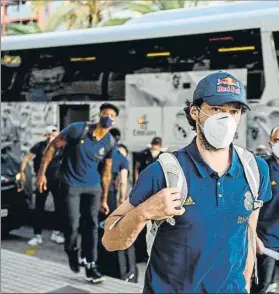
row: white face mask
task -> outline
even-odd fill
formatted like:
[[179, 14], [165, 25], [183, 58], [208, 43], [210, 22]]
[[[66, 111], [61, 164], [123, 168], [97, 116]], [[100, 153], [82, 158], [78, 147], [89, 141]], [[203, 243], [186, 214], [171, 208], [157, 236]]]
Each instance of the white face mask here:
[[236, 132], [237, 126], [237, 124], [234, 118], [228, 113], [219, 113], [211, 116], [205, 113], [200, 109], [201, 112], [209, 118], [204, 122], [204, 127], [201, 126], [204, 132], [205, 137], [210, 145], [211, 145], [217, 149], [220, 149], [229, 147], [233, 140]]
[[271, 146], [272, 150], [272, 152], [275, 156], [275, 157], [279, 159], [279, 142], [277, 143], [276, 143]]
[[160, 150], [153, 150], [151, 149], [150, 151], [153, 158], [157, 157], [160, 153]]

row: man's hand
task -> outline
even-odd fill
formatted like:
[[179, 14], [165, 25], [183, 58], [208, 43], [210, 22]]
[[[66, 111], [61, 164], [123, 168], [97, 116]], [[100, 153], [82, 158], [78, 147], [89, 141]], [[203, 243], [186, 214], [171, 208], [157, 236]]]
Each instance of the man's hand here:
[[100, 211], [106, 215], [108, 215], [110, 211], [108, 205], [106, 201], [102, 200], [100, 204]]
[[262, 241], [257, 237], [256, 238], [256, 249], [258, 254], [263, 255], [263, 251], [265, 247]]
[[173, 187], [175, 188], [166, 188], [160, 191], [156, 194], [141, 204], [144, 209], [145, 218], [149, 220], [161, 220], [166, 219], [172, 216], [180, 216], [185, 212], [185, 208], [183, 207], [180, 208], [181, 204], [181, 197], [179, 188]]
[[39, 192], [42, 193], [42, 192], [47, 190], [47, 180], [45, 175], [38, 175], [36, 182], [36, 185]]
[[16, 174], [16, 180], [21, 182], [23, 185], [26, 181], [26, 176], [24, 171], [20, 171], [20, 172]]

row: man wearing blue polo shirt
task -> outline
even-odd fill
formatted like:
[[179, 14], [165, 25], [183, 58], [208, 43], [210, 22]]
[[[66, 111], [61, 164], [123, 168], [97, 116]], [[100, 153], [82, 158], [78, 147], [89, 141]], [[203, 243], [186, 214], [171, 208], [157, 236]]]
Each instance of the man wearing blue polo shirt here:
[[[79, 264], [77, 242], [79, 222], [81, 225], [82, 251], [87, 261], [86, 270], [86, 280], [95, 283], [103, 282], [103, 278], [96, 266], [97, 256], [98, 232], [98, 212], [100, 208], [104, 214], [109, 214], [109, 208], [107, 202], [108, 193], [111, 180], [112, 157], [116, 151], [116, 145], [113, 137], [109, 134], [109, 130], [115, 121], [119, 113], [118, 108], [111, 104], [107, 103], [100, 106], [100, 121], [96, 124], [88, 124], [84, 122], [78, 122], [70, 125], [65, 129], [61, 133], [48, 147], [43, 157], [37, 179], [37, 184], [39, 191], [45, 190], [47, 184], [45, 174], [46, 169], [49, 163], [52, 159], [56, 149], [64, 147], [61, 174], [61, 191], [64, 197], [65, 221], [65, 250], [68, 256], [71, 270], [78, 273], [80, 269]], [[102, 178], [102, 180], [98, 171], [98, 166], [101, 160], [105, 160]], [[101, 179], [103, 187], [101, 189]]]
[[108, 200], [110, 211], [114, 211], [117, 207], [117, 197], [119, 187], [120, 189], [120, 193], [118, 201], [118, 204], [122, 204], [126, 199], [127, 195], [128, 181], [128, 176], [129, 164], [127, 158], [128, 154], [128, 150], [126, 146], [122, 144], [118, 144], [121, 138], [121, 132], [115, 128], [110, 130], [110, 133], [114, 138], [118, 145], [118, 149], [113, 159], [112, 172], [112, 179], [110, 187]]
[[[255, 233], [259, 210], [253, 210], [254, 201], [243, 168], [232, 142], [242, 114], [249, 108], [245, 101], [245, 89], [241, 82], [231, 75], [225, 72], [219, 72], [209, 75], [200, 81], [194, 93], [193, 103], [189, 103], [185, 109], [186, 116], [189, 123], [197, 133], [191, 144], [178, 151], [176, 155], [186, 177], [188, 185], [188, 197], [181, 210], [175, 209], [182, 204], [178, 188], [166, 188], [165, 179], [160, 164], [156, 161], [142, 172], [131, 193], [129, 199], [123, 204], [107, 219], [105, 234], [102, 241], [107, 250], [118, 250], [128, 248], [135, 240], [149, 220], [160, 220], [175, 216], [176, 224], [172, 226], [165, 222], [160, 226], [153, 246], [145, 277], [144, 293], [247, 293], [250, 288], [250, 282], [254, 264], [254, 258], [251, 239], [247, 237], [248, 224]], [[263, 159], [256, 157], [260, 173], [260, 186], [258, 199], [265, 202], [271, 199], [271, 190], [269, 179], [268, 167]]]
[[257, 232], [258, 232], [257, 245], [258, 253], [260, 254], [258, 258], [259, 280], [259, 284], [252, 288], [254, 293], [263, 293], [272, 292], [271, 288], [277, 289], [277, 283], [271, 283], [276, 269], [276, 260], [263, 254], [263, 248], [266, 247], [275, 250], [279, 252], [279, 125], [271, 130], [270, 139], [270, 144], [272, 151], [272, 156], [267, 161], [270, 173], [270, 180], [272, 188], [272, 200], [265, 204], [261, 210], [259, 217]]

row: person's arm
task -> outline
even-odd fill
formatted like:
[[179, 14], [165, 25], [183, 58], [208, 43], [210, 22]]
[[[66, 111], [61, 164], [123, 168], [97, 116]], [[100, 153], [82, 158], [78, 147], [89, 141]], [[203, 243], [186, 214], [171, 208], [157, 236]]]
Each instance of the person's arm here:
[[35, 154], [31, 152], [28, 152], [25, 156], [21, 164], [20, 170], [21, 172], [25, 172], [25, 170], [31, 159], [32, 160], [34, 158]]
[[184, 208], [180, 210], [176, 210], [175, 207], [178, 207], [180, 203], [180, 195], [177, 188], [165, 188], [166, 185], [164, 175], [159, 163], [155, 162], [147, 167], [140, 175], [131, 192], [129, 198], [112, 213], [107, 219], [105, 225], [105, 233], [102, 241], [107, 250], [111, 251], [118, 250], [123, 250], [131, 246], [139, 234], [146, 224], [148, 220], [153, 219], [153, 220], [166, 219], [169, 214], [180, 215], [185, 211]]
[[[248, 250], [246, 264], [244, 272], [244, 276], [246, 281], [246, 290], [250, 293], [251, 279], [252, 273], [254, 268], [255, 260], [255, 256], [257, 248], [257, 243], [260, 243], [257, 240], [257, 228], [258, 220], [260, 213], [260, 209], [259, 209], [252, 212], [249, 219], [248, 240]], [[258, 196], [258, 200], [260, 200], [264, 203], [271, 200], [272, 196], [272, 192], [270, 183], [269, 168], [267, 164], [263, 159], [255, 156], [259, 170], [260, 176], [260, 184]]]
[[165, 188], [154, 195], [136, 207], [130, 204], [128, 199], [107, 218], [105, 225], [105, 232], [102, 241], [105, 248], [109, 251], [124, 250], [130, 247], [136, 239], [149, 220], [163, 220], [173, 215], [177, 216], [182, 215], [186, 210], [182, 207], [179, 211], [175, 208], [181, 205], [179, 189], [177, 188]]
[[109, 212], [109, 208], [107, 202], [108, 195], [109, 189], [111, 183], [112, 175], [112, 158], [106, 158], [104, 162], [104, 167], [102, 175], [102, 183], [103, 191], [102, 195], [100, 208], [101, 212], [102, 212], [107, 215]]
[[248, 238], [248, 250], [245, 269], [244, 271], [244, 275], [246, 283], [246, 289], [249, 293], [250, 292], [251, 282], [251, 278], [252, 276], [255, 263], [256, 245], [257, 232], [256, 231], [259, 213], [259, 209], [252, 212], [250, 217], [249, 219]]
[[36, 182], [38, 190], [42, 193], [43, 191], [47, 189], [47, 183], [45, 175], [45, 173], [49, 164], [52, 160], [54, 157], [56, 150], [63, 147], [67, 144], [67, 142], [64, 137], [64, 133], [62, 133], [56, 137], [47, 147], [44, 153], [41, 163], [39, 171], [37, 176], [37, 180]]
[[264, 244], [260, 238], [259, 238], [257, 234], [256, 239], [256, 246], [257, 252], [259, 255], [263, 255], [264, 248], [265, 248]]
[[27, 182], [26, 181], [26, 177], [25, 172], [26, 168], [30, 161], [31, 160], [34, 158], [35, 154], [31, 152], [28, 152], [25, 156], [21, 164], [20, 168], [20, 172], [16, 175], [16, 179], [22, 182], [23, 183]]
[[119, 205], [125, 202], [127, 195], [128, 179], [128, 169], [122, 169], [120, 172], [120, 190]]
[[134, 171], [134, 175], [135, 181], [137, 181], [139, 177], [139, 173], [140, 163], [141, 162], [137, 161], [135, 163]]

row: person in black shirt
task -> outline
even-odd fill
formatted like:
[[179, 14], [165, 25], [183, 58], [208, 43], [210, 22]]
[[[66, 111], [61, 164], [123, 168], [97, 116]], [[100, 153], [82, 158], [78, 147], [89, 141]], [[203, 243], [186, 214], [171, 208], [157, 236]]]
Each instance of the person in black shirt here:
[[[150, 143], [150, 147], [145, 149], [137, 154], [136, 156], [134, 170], [134, 180], [136, 181], [138, 178], [140, 173], [148, 166], [157, 160], [159, 156], [162, 152], [162, 139], [159, 137], [154, 137]], [[148, 258], [146, 246], [146, 228], [144, 228], [140, 234], [139, 233], [138, 237], [135, 242], [136, 258], [137, 262], [142, 262], [147, 260]]]
[[160, 137], [156, 137], [152, 139], [150, 148], [145, 149], [137, 154], [135, 162], [134, 171], [134, 176], [135, 182], [138, 178], [140, 173], [149, 165], [158, 159], [159, 155], [163, 152], [161, 151], [162, 147], [162, 140]]
[[[64, 238], [60, 231], [61, 231], [61, 217], [62, 205], [62, 201], [59, 189], [59, 179], [60, 157], [58, 153], [54, 158], [47, 169], [46, 176], [48, 180], [47, 190], [46, 190], [41, 193], [36, 189], [35, 211], [33, 228], [35, 236], [31, 240], [27, 241], [30, 246], [35, 246], [43, 242], [42, 234], [42, 227], [43, 217], [46, 200], [48, 196], [49, 192], [51, 192], [53, 196], [54, 203], [55, 209], [55, 229], [52, 233], [51, 240], [59, 244], [64, 243]], [[57, 128], [54, 126], [47, 126], [45, 133], [46, 140], [39, 142], [33, 146], [24, 158], [21, 165], [20, 178], [21, 182], [25, 182], [25, 171], [27, 164], [28, 166], [29, 161], [33, 159], [33, 166], [36, 176], [39, 170], [44, 151], [49, 143], [59, 134]]]

